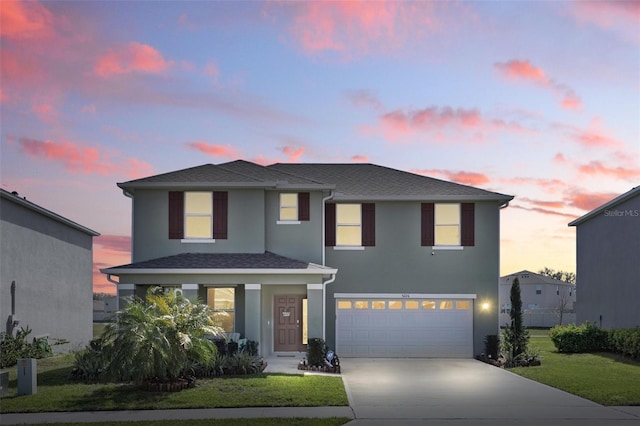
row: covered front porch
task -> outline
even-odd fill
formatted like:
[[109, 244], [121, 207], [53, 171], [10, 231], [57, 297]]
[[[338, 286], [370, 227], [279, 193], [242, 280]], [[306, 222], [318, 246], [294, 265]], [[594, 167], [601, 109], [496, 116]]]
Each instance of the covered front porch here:
[[108, 274], [109, 280], [117, 284], [119, 304], [126, 303], [126, 298], [131, 296], [144, 297], [149, 286], [160, 286], [168, 290], [181, 291], [187, 298], [197, 298], [215, 311], [224, 313], [222, 324], [228, 333], [239, 333], [239, 337], [258, 342], [259, 353], [263, 356], [303, 352], [306, 347], [307, 338], [325, 337], [326, 324], [325, 293], [327, 284], [333, 281], [337, 270], [327, 267], [284, 257], [268, 252], [256, 254], [214, 254], [188, 253], [103, 269], [103, 273]]

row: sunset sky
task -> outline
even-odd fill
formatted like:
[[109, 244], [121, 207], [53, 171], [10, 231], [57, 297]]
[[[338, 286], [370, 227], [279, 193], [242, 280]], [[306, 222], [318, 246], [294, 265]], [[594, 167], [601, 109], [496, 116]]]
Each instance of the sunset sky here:
[[4, 1], [0, 3], [1, 186], [102, 234], [94, 240], [94, 291], [115, 293], [98, 269], [130, 262], [131, 204], [115, 183], [198, 165], [243, 159], [263, 164], [278, 162], [369, 162], [516, 196], [508, 208], [501, 211], [501, 275], [527, 269], [535, 271], [545, 267], [575, 272], [575, 231], [567, 223], [640, 183], [640, 1], [607, 1], [327, 2], [100, 2]]

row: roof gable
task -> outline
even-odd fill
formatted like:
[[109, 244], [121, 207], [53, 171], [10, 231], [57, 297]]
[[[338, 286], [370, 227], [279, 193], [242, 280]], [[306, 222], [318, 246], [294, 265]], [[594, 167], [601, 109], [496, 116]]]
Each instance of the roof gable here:
[[635, 187], [623, 194], [606, 203], [586, 214], [576, 219], [568, 224], [568, 226], [576, 226], [589, 220], [597, 216], [601, 213], [618, 205], [628, 200], [640, 195], [640, 185]]

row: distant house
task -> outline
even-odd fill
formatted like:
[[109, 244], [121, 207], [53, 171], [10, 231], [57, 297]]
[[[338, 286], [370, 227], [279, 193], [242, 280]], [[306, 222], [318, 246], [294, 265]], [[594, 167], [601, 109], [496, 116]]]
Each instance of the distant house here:
[[520, 287], [522, 303], [524, 325], [528, 327], [550, 327], [559, 324], [561, 319], [563, 324], [574, 323], [576, 318], [574, 308], [574, 304], [576, 300], [576, 285], [525, 270], [500, 277], [499, 286], [500, 314], [499, 319], [501, 327], [510, 322], [510, 312], [511, 308], [510, 295], [511, 287], [515, 278], [518, 278]]
[[372, 164], [278, 164], [263, 166], [245, 161], [235, 161], [216, 165], [208, 164], [117, 184], [132, 201], [132, 263], [103, 269], [110, 279], [118, 277], [118, 296], [143, 296], [151, 284], [200, 298], [215, 310], [227, 313], [224, 329], [259, 343], [260, 354], [267, 355], [304, 351], [309, 338], [322, 338], [343, 357], [470, 357], [484, 351], [484, 338], [498, 329], [499, 212], [514, 197]]
[[640, 326], [640, 309], [638, 305], [640, 298], [640, 185], [568, 224], [576, 227], [576, 238], [577, 282], [579, 293], [576, 309], [578, 323], [590, 322], [605, 328], [628, 328]]
[[98, 322], [109, 321], [114, 315], [117, 309], [117, 297], [113, 296], [114, 297], [109, 297], [99, 300], [93, 300], [93, 321]]
[[59, 352], [78, 349], [85, 346], [92, 338], [92, 293], [93, 269], [92, 246], [93, 239], [98, 233], [31, 202], [17, 194], [0, 189], [0, 317], [4, 323], [2, 331], [13, 334], [22, 327], [33, 330], [27, 338], [46, 337], [52, 343], [57, 339], [65, 339], [69, 344], [52, 347]]

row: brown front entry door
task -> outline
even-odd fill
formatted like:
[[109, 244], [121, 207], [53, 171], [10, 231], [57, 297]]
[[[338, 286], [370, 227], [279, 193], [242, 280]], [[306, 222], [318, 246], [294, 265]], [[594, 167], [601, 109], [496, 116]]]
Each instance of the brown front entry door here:
[[302, 323], [301, 313], [303, 295], [276, 295], [274, 301], [274, 351], [302, 351]]

